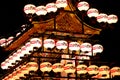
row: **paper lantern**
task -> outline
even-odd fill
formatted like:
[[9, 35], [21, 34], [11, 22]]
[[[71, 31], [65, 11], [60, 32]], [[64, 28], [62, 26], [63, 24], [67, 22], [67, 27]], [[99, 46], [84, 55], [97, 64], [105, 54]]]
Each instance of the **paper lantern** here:
[[31, 39], [30, 40], [31, 46], [34, 47], [40, 48], [42, 45], [42, 40], [41, 40], [38, 38], [33, 38]]
[[36, 6], [32, 4], [28, 4], [24, 6], [24, 12], [27, 14], [34, 14], [36, 11]]
[[28, 62], [26, 65], [29, 71], [37, 71], [38, 67], [38, 64], [35, 62]]
[[118, 19], [117, 15], [111, 14], [109, 15], [108, 16], [108, 20], [106, 21], [110, 24], [115, 23], [117, 23]]
[[57, 8], [65, 8], [68, 4], [67, 5], [67, 0], [57, 0], [56, 3]]
[[1, 47], [6, 46], [6, 43], [7, 39], [6, 38], [2, 38], [1, 40], [0, 38], [0, 45]]
[[25, 45], [26, 47], [26, 51], [31, 52], [29, 51], [33, 51], [33, 45], [32, 47], [31, 42], [27, 42]]
[[87, 69], [87, 72], [91, 75], [96, 74], [100, 71], [99, 70], [98, 71], [99, 67], [95, 65], [90, 65]]
[[52, 12], [56, 12], [57, 10], [57, 5], [56, 7], [55, 3], [49, 3], [46, 5], [46, 9], [48, 13]]
[[96, 18], [97, 18], [97, 20], [99, 23], [104, 22], [106, 23], [108, 19], [108, 15], [104, 13], [100, 13]]
[[1, 63], [1, 68], [4, 69], [8, 69], [7, 62], [5, 62], [5, 61]]
[[80, 1], [82, 2], [79, 2], [77, 6], [78, 8], [78, 10], [83, 11], [87, 11], [89, 8], [89, 3], [85, 1]]
[[37, 6], [36, 9], [36, 13], [38, 16], [42, 15], [46, 15], [47, 13], [46, 7], [44, 6]]
[[29, 68], [27, 67], [27, 63], [25, 66], [24, 64], [21, 68], [21, 73], [24, 74], [28, 74], [29, 72]]
[[88, 9], [87, 13], [88, 17], [91, 17], [89, 18], [93, 17], [97, 17], [99, 13], [99, 11], [95, 8], [90, 8], [91, 9]]
[[63, 40], [60, 40], [56, 42], [56, 48], [59, 49], [65, 49], [69, 46], [68, 45], [67, 41]]
[[55, 44], [55, 41], [52, 39], [45, 39], [44, 42], [44, 47], [46, 48], [50, 48], [50, 49], [54, 48]]
[[44, 62], [40, 64], [40, 70], [43, 72], [50, 72], [52, 69], [52, 64], [49, 62]]
[[76, 70], [74, 65], [72, 64], [66, 64], [64, 67], [65, 74], [66, 73], [75, 73]]
[[88, 52], [92, 50], [92, 45], [91, 44], [86, 42], [87, 43], [82, 43], [80, 47], [82, 52], [87, 52], [88, 50]]
[[93, 55], [95, 53], [99, 53], [103, 52], [103, 46], [99, 44], [94, 44], [93, 47]]
[[18, 70], [17, 70], [12, 73], [13, 77], [14, 80], [19, 79], [18, 73], [19, 75]]
[[110, 71], [110, 67], [105, 65], [101, 66], [99, 68], [99, 74], [108, 74]]
[[59, 72], [63, 72], [64, 68], [63, 70], [63, 64], [61, 63], [56, 63], [52, 65], [52, 69], [55, 73]]
[[77, 70], [77, 74], [86, 74], [87, 72], [87, 66], [83, 64], [79, 64], [76, 68]]
[[77, 51], [80, 50], [80, 44], [77, 42], [70, 42], [69, 45], [69, 50], [73, 51]]
[[112, 67], [110, 70], [111, 75], [112, 77], [119, 76], [120, 76], [120, 67], [115, 66], [117, 67]]
[[21, 48], [21, 52], [22, 56], [20, 57], [24, 57], [25, 54], [29, 54], [27, 55], [31, 54], [27, 49], [27, 47], [26, 46], [22, 46]]

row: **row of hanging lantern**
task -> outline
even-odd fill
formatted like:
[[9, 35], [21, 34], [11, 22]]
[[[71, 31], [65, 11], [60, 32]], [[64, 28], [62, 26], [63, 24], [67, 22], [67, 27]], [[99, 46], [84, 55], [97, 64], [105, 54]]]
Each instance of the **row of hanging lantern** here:
[[10, 74], [7, 75], [9, 76], [3, 77], [5, 78], [1, 80], [19, 80], [21, 76], [22, 77], [25, 77], [25, 74], [29, 74], [30, 71], [37, 71], [38, 69], [38, 64], [35, 62], [28, 62], [27, 64], [19, 66], [19, 67]]
[[21, 26], [21, 30], [20, 31], [15, 34], [17, 35], [12, 35], [6, 38], [5, 37], [1, 38], [0, 39], [0, 46], [2, 47], [9, 46], [7, 45], [11, 44], [11, 42], [23, 32], [26, 30], [26, 26], [28, 25], [25, 24]]
[[0, 46], [3, 47], [10, 44], [14, 39], [14, 36], [11, 36], [7, 38], [1, 38], [0, 41]]
[[[32, 53], [29, 51], [33, 51], [34, 47], [38, 47], [37, 48], [41, 47], [41, 43], [40, 39], [36, 38], [34, 38], [32, 39], [26, 43], [26, 44], [22, 46], [18, 49], [16, 50], [18, 51], [16, 51], [11, 55], [4, 61], [1, 63], [1, 68], [4, 69], [9, 69], [9, 67], [11, 67], [16, 66], [14, 65], [18, 62], [16, 61], [20, 61], [23, 59], [20, 57], [24, 57], [25, 55], [29, 55]], [[14, 64], [13, 65], [13, 63], [14, 63]]]
[[40, 70], [43, 72], [51, 72], [49, 71], [54, 70], [52, 71], [56, 73], [60, 72], [64, 72], [68, 74], [69, 73], [75, 73], [76, 70], [77, 72], [77, 74], [86, 74], [87, 73], [91, 75], [95, 74], [99, 74], [97, 73], [102, 74], [112, 74], [110, 75], [115, 76], [119, 75], [120, 77], [120, 67], [115, 66], [115, 67], [110, 68], [109, 66], [105, 65], [103, 65], [99, 67], [96, 65], [90, 65], [88, 66], [84, 64], [80, 64], [75, 67], [75, 65], [73, 64], [67, 64], [63, 65], [62, 63], [54, 63], [53, 65], [49, 62], [42, 62], [40, 65]]
[[[99, 67], [96, 65], [92, 65], [88, 66], [84, 64], [80, 64], [75, 67], [73, 64], [68, 64], [64, 65], [60, 63], [54, 63], [53, 65], [49, 62], [44, 62], [40, 63], [40, 69], [43, 73], [52, 71], [53, 69], [53, 72], [57, 73], [61, 73], [64, 72], [68, 74], [71, 73], [75, 73], [76, 70], [77, 72], [77, 74], [84, 74], [88, 73], [90, 75], [96, 75], [91, 78], [111, 78], [116, 76], [120, 76], [120, 67], [115, 66], [115, 67], [110, 68], [109, 66], [105, 65], [103, 65]], [[4, 80], [20, 79], [20, 77], [25, 77], [24, 73], [25, 74], [29, 74], [30, 71], [37, 71], [38, 69], [38, 64], [35, 62], [29, 62], [26, 64], [21, 66], [10, 74], [3, 79]], [[103, 77], [102, 75], [107, 75]]]
[[[52, 12], [56, 12], [57, 10], [57, 8], [63, 8], [67, 7], [68, 3], [67, 0], [56, 0], [56, 2], [54, 3], [50, 3], [46, 4], [46, 6], [41, 5], [36, 7], [34, 4], [28, 4], [24, 6], [24, 12], [27, 14], [37, 14], [38, 16], [42, 15], [46, 15], [48, 13]], [[103, 22], [107, 23], [106, 22], [110, 24], [115, 23], [117, 23], [118, 19], [117, 15], [113, 14], [108, 15], [104, 13], [99, 13], [99, 11], [95, 8], [90, 8], [90, 6], [88, 2], [84, 1], [80, 1], [77, 5], [78, 10], [81, 11], [87, 11], [87, 12], [88, 17], [92, 18], [90, 17], [95, 17], [99, 23]]]
[[[81, 52], [90, 52], [92, 56], [92, 53], [97, 54], [97, 53], [101, 53], [103, 50], [103, 46], [99, 44], [94, 44], [92, 47], [92, 44], [85, 42], [87, 43], [83, 43], [81, 44], [77, 42], [69, 42], [68, 44], [68, 42], [64, 40], [60, 40], [56, 41], [53, 39], [45, 39], [43, 42], [44, 49], [45, 48], [49, 49], [47, 48], [53, 49], [51, 48], [57, 47], [55, 48], [62, 50], [60, 49], [65, 49], [69, 48], [69, 50], [74, 51], [80, 51], [81, 49]], [[9, 66], [16, 66], [11, 63], [16, 63], [16, 61], [21, 61], [22, 59], [20, 58], [25, 56], [23, 55], [28, 55], [32, 54], [30, 52], [31, 50], [32, 52], [35, 47], [39, 48], [42, 47], [42, 40], [39, 38], [31, 38], [33, 39], [29, 39], [31, 40], [29, 41], [24, 45], [22, 46], [18, 49], [4, 61], [1, 63], [1, 68], [4, 69], [8, 69]]]
[[87, 16], [91, 18], [91, 17], [95, 17], [99, 23], [103, 22], [107, 23], [106, 22], [110, 24], [115, 23], [117, 23], [118, 19], [117, 15], [113, 14], [108, 15], [104, 13], [99, 13], [99, 10], [95, 8], [90, 8], [90, 7], [89, 3], [85, 1], [80, 1], [82, 2], [79, 2], [77, 6], [79, 11], [87, 11]]

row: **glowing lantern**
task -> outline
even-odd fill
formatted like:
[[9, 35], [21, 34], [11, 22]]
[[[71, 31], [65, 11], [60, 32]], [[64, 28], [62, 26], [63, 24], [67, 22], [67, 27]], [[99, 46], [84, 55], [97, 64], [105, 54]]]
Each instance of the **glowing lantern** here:
[[48, 39], [44, 40], [44, 47], [46, 48], [50, 48], [50, 49], [54, 48], [55, 44], [55, 41], [52, 39]]
[[30, 42], [28, 42], [25, 44], [26, 48], [26, 49], [28, 52], [33, 51], [33, 47]]
[[98, 66], [94, 65], [90, 65], [87, 69], [87, 70], [90, 75], [97, 74], [99, 72], [98, 68], [99, 70]]
[[36, 71], [38, 68], [38, 64], [35, 62], [28, 62], [26, 65], [29, 71]]
[[117, 23], [118, 19], [118, 17], [116, 15], [112, 14], [110, 15], [108, 15], [108, 20], [106, 21], [110, 24], [115, 23]]
[[44, 6], [37, 6], [36, 9], [36, 13], [38, 16], [41, 15], [46, 15], [47, 13], [46, 7]]
[[30, 40], [31, 46], [36, 47], [38, 48], [42, 46], [42, 41], [38, 38], [33, 38]]
[[119, 76], [120, 76], [120, 67], [114, 67], [110, 69], [111, 75], [112, 77]]
[[15, 60], [14, 62], [15, 64], [16, 60], [21, 61], [20, 56], [16, 51], [14, 54], [13, 52], [13, 60]]
[[6, 40], [6, 38], [2, 38], [1, 40], [0, 38], [0, 46], [2, 47], [6, 45], [7, 38]]
[[12, 73], [13, 77], [14, 80], [17, 79], [19, 79], [19, 76], [17, 74], [18, 70], [16, 71], [15, 71]]
[[19, 79], [21, 78], [19, 77], [24, 77], [24, 73], [23, 75], [22, 71], [21, 68], [17, 69], [16, 74], [15, 76], [18, 76], [14, 78]]
[[82, 43], [80, 47], [82, 52], [88, 52], [92, 50], [92, 45], [91, 44], [86, 42], [87, 43]]
[[94, 46], [93, 44], [93, 55], [95, 53], [99, 53], [103, 52], [103, 46], [99, 44], [95, 44]]
[[67, 0], [57, 0], [56, 3], [57, 8], [65, 8], [67, 5]]
[[35, 8], [36, 10], [36, 6], [32, 4], [28, 4], [24, 6], [24, 12], [27, 14], [34, 14], [36, 12]]
[[99, 69], [99, 74], [107, 74], [111, 71], [110, 70], [109, 66], [103, 65], [105, 66], [100, 66]]
[[80, 44], [77, 42], [70, 42], [69, 45], [69, 49], [73, 51], [75, 50], [76, 51], [80, 50]]
[[5, 61], [1, 63], [1, 68], [3, 69], [7, 69], [8, 68], [7, 63], [7, 61], [6, 63]]
[[97, 17], [97, 20], [99, 23], [103, 22], [107, 22], [108, 18], [108, 15], [104, 13], [100, 13]]
[[76, 70], [74, 65], [72, 64], [66, 64], [64, 67], [65, 74], [66, 73], [75, 73]]
[[88, 2], [84, 1], [80, 1], [82, 2], [79, 2], [77, 6], [78, 8], [78, 10], [83, 11], [83, 10], [86, 11], [89, 9], [89, 5]]
[[15, 62], [14, 58], [15, 57], [11, 55], [10, 57], [9, 55], [9, 59], [8, 57], [10, 65], [8, 66], [15, 66], [11, 64]]
[[69, 46], [68, 45], [67, 41], [61, 40], [60, 40], [56, 42], [56, 48], [59, 49], [65, 49]]
[[44, 62], [40, 64], [40, 70], [43, 72], [50, 72], [52, 69], [52, 64], [49, 62]]
[[23, 51], [20, 49], [18, 49], [17, 52], [16, 52], [19, 57], [20, 58], [17, 60], [21, 60], [20, 57], [24, 57], [25, 54], [21, 52]]
[[56, 12], [57, 10], [57, 5], [56, 7], [55, 3], [49, 3], [46, 5], [46, 9], [48, 13], [52, 12]]
[[52, 65], [52, 70], [57, 73], [58, 72], [63, 72], [64, 68], [63, 70], [63, 64], [61, 63], [56, 63]]
[[77, 74], [86, 74], [87, 72], [87, 66], [83, 64], [81, 64], [76, 67], [77, 71]]
[[21, 52], [22, 56], [20, 57], [24, 57], [25, 54], [32, 54], [26, 49], [27, 47], [26, 46], [22, 46], [21, 48]]
[[23, 65], [21, 68], [22, 75], [23, 74], [28, 74], [29, 72], [29, 67], [28, 69], [27, 65]]
[[11, 37], [8, 37], [7, 42], [7, 44], [9, 44], [13, 41], [14, 37], [13, 36], [9, 36]]
[[99, 13], [99, 11], [95, 8], [90, 8], [91, 9], [88, 9], [87, 13], [88, 17], [91, 17], [89, 18], [93, 17], [97, 17]]

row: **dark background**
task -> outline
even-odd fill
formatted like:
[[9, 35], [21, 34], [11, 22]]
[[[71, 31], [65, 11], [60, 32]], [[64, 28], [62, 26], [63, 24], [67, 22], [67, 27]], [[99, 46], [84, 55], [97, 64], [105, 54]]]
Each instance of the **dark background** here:
[[[23, 11], [23, 8], [25, 4], [33, 2], [34, 3], [40, 2], [41, 4], [46, 2], [49, 1], [53, 1], [51, 0], [6, 0], [8, 1], [4, 0], [1, 0], [0, 11], [0, 37], [5, 36], [7, 36], [12, 34], [18, 29], [22, 26], [21, 25], [26, 23], [26, 20], [25, 15]], [[103, 60], [108, 60], [106, 61], [114, 62], [114, 61], [118, 63], [119, 63], [120, 59], [120, 38], [119, 40], [120, 36], [120, 20], [118, 20], [118, 21], [112, 29], [110, 28], [103, 30], [100, 35], [100, 41], [101, 39], [103, 46], [104, 44], [104, 51], [102, 57]], [[120, 19], [120, 7], [119, 0], [87, 0], [91, 7], [97, 8], [100, 12], [102, 12], [108, 14], [115, 14], [119, 17], [117, 18]], [[3, 54], [1, 51], [0, 56], [0, 60], [1, 60], [7, 56], [7, 54]], [[110, 64], [115, 64], [113, 63], [112, 63]]]

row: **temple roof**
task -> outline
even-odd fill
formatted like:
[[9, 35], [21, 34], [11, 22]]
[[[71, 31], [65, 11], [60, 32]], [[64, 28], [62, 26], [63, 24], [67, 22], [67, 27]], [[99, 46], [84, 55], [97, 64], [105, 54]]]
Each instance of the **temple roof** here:
[[[15, 49], [30, 38], [32, 36], [29, 36], [35, 33], [42, 33], [46, 31], [46, 30], [50, 30], [54, 31], [54, 27], [56, 27], [56, 30], [59, 31], [68, 32], [72, 34], [78, 34], [82, 36], [82, 37], [86, 37], [86, 35], [92, 35], [88, 37], [88, 38], [96, 34], [100, 34], [101, 29], [97, 28], [95, 28], [87, 24], [80, 19], [77, 15], [77, 14], [69, 12], [61, 11], [57, 16], [56, 14], [56, 18], [52, 18], [48, 20], [42, 21], [34, 21], [30, 24], [32, 24], [32, 27], [23, 34], [20, 36], [4, 49], [7, 51], [9, 50], [13, 50]], [[68, 11], [74, 11], [74, 6], [72, 9], [69, 7], [73, 5], [70, 3], [69, 2], [70, 6], [66, 7], [65, 10]]]

